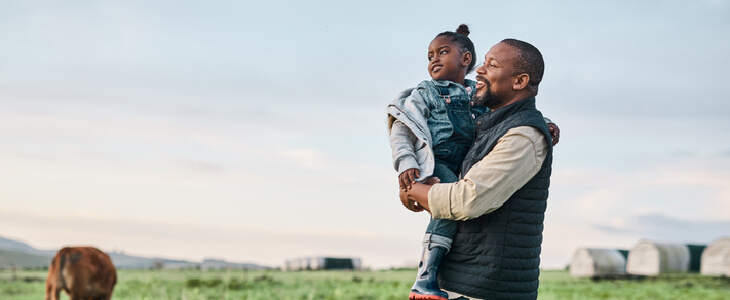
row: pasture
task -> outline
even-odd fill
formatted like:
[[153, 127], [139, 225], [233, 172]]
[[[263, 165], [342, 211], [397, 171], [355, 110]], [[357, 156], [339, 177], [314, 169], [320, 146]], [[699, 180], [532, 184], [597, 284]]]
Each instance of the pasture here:
[[[147, 300], [180, 299], [188, 300], [229, 299], [241, 300], [266, 299], [296, 300], [305, 299], [406, 299], [415, 273], [415, 269], [401, 270], [359, 271], [303, 271], [299, 272], [234, 270], [228, 271], [172, 270], [118, 270], [119, 281], [115, 289], [113, 299]], [[603, 280], [596, 282], [586, 278], [571, 278], [566, 270], [554, 271], [542, 271], [539, 295], [540, 299], [730, 299], [730, 277], [709, 277], [696, 274], [671, 275], [647, 277], [642, 280]], [[43, 299], [46, 272], [42, 270], [12, 272], [5, 270], [0, 272], [0, 300], [34, 300]], [[69, 298], [63, 293], [62, 299]]]

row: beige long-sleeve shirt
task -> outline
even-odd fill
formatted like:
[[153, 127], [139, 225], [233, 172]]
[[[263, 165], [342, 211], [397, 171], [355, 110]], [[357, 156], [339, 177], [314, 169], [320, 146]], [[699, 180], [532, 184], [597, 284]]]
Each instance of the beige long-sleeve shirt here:
[[507, 201], [511, 195], [528, 182], [540, 169], [548, 153], [549, 142], [545, 136], [536, 128], [529, 126], [521, 126], [510, 129], [499, 141], [489, 154], [473, 166], [459, 182], [438, 184], [433, 185], [428, 194], [429, 208], [434, 219], [468, 220], [495, 211]]

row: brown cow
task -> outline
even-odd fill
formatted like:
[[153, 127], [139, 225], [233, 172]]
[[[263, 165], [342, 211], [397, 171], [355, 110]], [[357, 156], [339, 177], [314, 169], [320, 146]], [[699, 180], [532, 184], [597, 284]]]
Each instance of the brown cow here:
[[116, 280], [116, 270], [111, 260], [108, 255], [97, 249], [92, 247], [67, 247], [60, 250], [55, 256], [51, 262], [46, 283], [46, 293], [45, 300], [59, 300], [62, 289], [66, 292], [71, 300], [75, 300], [102, 299], [107, 300], [111, 298], [112, 293]]

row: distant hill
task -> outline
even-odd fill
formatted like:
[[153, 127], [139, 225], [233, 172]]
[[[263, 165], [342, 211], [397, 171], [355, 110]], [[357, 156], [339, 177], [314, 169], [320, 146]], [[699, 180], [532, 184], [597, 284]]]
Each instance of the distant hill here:
[[46, 257], [51, 257], [55, 255], [55, 251], [47, 250], [38, 250], [22, 242], [2, 237], [0, 237], [0, 249], [5, 250], [14, 251], [24, 253], [33, 254]]
[[222, 260], [214, 259], [204, 259], [200, 267], [204, 270], [215, 269], [262, 269], [263, 267], [255, 264], [247, 263], [233, 263]]
[[[149, 269], [153, 268], [174, 269], [205, 268], [203, 269], [272, 269], [270, 267], [249, 263], [236, 263], [219, 260], [207, 259], [202, 262], [198, 262], [160, 258], [152, 258], [133, 256], [115, 252], [107, 252], [118, 269]], [[13, 267], [20, 268], [28, 268], [45, 267], [49, 265], [52, 258], [55, 254], [57, 250], [39, 250], [19, 241], [0, 237], [0, 269], [5, 269]]]
[[14, 267], [19, 269], [24, 268], [39, 268], [46, 267], [49, 265], [52, 258], [51, 257], [43, 256], [21, 252], [8, 250], [0, 249], [0, 269], [9, 269]]

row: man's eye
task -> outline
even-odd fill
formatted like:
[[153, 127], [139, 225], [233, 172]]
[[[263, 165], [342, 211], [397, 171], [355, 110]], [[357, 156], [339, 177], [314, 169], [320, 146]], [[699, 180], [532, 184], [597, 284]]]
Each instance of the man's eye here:
[[433, 58], [434, 57], [430, 56], [428, 58], [429, 61], [433, 60]]
[[496, 68], [496, 65], [492, 64], [489, 64], [489, 67]]

